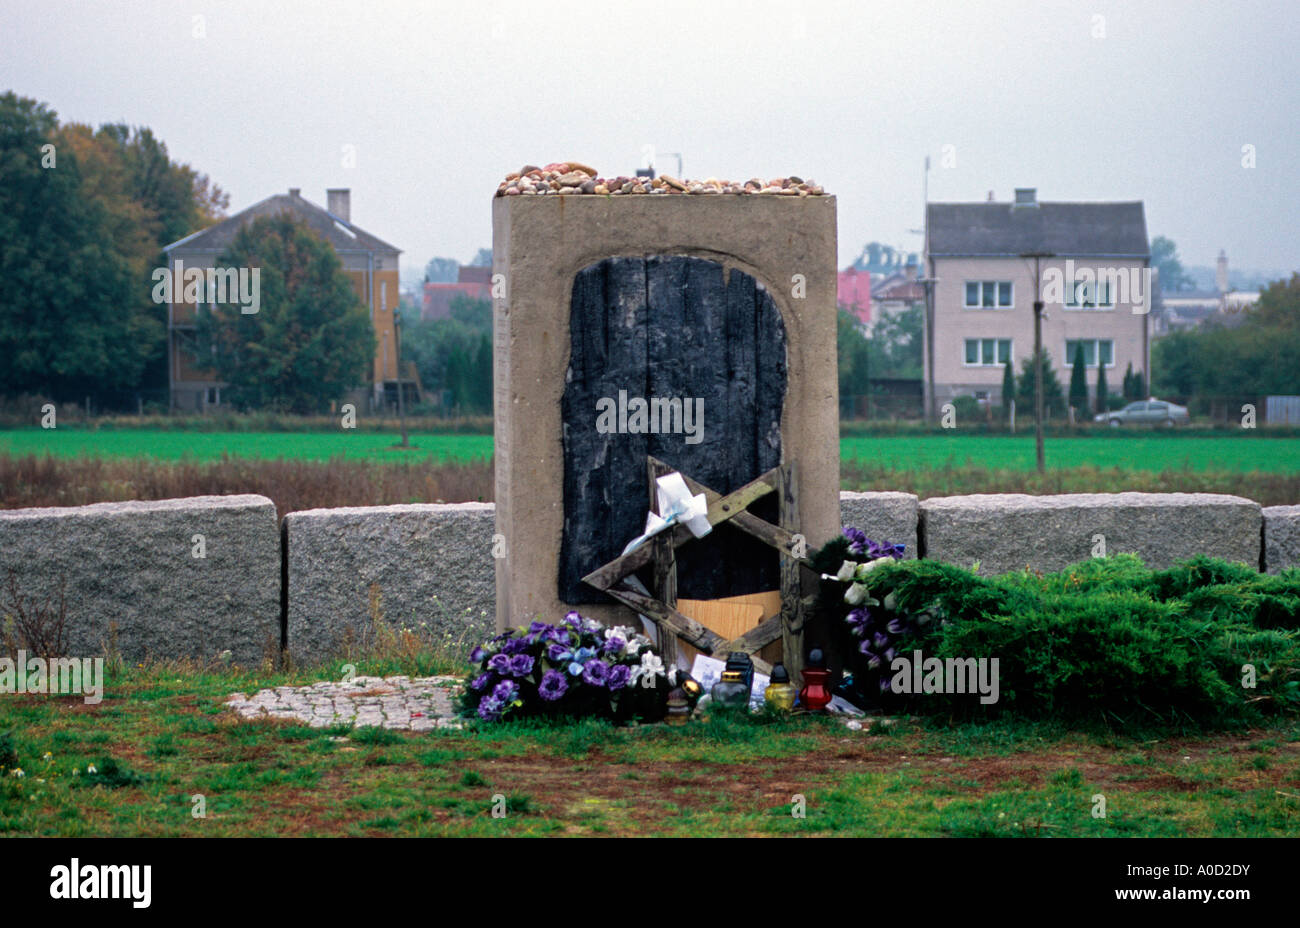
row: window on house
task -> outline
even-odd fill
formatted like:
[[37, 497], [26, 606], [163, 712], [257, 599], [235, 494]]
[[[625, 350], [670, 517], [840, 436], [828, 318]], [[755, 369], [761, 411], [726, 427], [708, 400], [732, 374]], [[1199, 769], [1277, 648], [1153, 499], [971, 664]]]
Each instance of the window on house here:
[[1009, 308], [1013, 306], [1013, 289], [1011, 281], [966, 281], [965, 286], [965, 307], [970, 308]]
[[1073, 282], [1068, 288], [1065, 307], [1076, 309], [1107, 309], [1114, 307], [1114, 295], [1110, 280], [1100, 280], [1093, 282], [1084, 280]]
[[387, 304], [386, 293], [387, 295], [387, 288], [386, 281], [381, 282], [380, 297], [380, 307], [381, 311], [385, 309]]
[[1000, 366], [1011, 359], [1012, 351], [1012, 343], [1010, 339], [1002, 339], [989, 338], [985, 339], [965, 339], [965, 365], [970, 366]]
[[1078, 347], [1082, 345], [1085, 367], [1097, 367], [1099, 357], [1102, 364], [1108, 368], [1114, 366], [1113, 349], [1113, 340], [1107, 339], [1083, 339], [1079, 340], [1065, 340], [1065, 362], [1067, 366], [1073, 365]]

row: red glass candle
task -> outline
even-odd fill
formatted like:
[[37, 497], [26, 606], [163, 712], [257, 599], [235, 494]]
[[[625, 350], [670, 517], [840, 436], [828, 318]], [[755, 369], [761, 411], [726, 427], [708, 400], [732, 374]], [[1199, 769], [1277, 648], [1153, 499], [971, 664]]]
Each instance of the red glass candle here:
[[830, 680], [831, 672], [823, 668], [819, 669], [810, 667], [803, 670], [802, 675], [805, 684], [800, 693], [800, 704], [809, 711], [823, 711], [831, 700]]
[[820, 648], [813, 648], [809, 654], [807, 665], [802, 672], [804, 686], [800, 692], [800, 703], [807, 711], [823, 711], [832, 699], [830, 685], [831, 671], [827, 669], [824, 655]]

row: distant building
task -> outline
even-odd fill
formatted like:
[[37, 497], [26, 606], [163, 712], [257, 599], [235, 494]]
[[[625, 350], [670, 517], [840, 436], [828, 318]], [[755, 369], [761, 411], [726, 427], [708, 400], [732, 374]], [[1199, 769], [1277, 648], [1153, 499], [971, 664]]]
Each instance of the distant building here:
[[423, 301], [421, 315], [422, 320], [450, 319], [451, 302], [458, 296], [464, 296], [478, 300], [490, 300], [492, 267], [488, 266], [460, 266], [457, 283], [441, 283], [425, 282], [423, 290]]
[[924, 285], [919, 279], [919, 264], [914, 260], [909, 260], [903, 271], [890, 274], [873, 284], [872, 302], [877, 318], [896, 315], [913, 307], [924, 305], [925, 297]]
[[837, 302], [842, 308], [856, 316], [861, 327], [869, 331], [871, 320], [872, 286], [870, 273], [851, 267], [837, 274]]
[[1097, 368], [1106, 367], [1109, 390], [1118, 393], [1127, 365], [1149, 377], [1149, 292], [1140, 306], [1133, 287], [1080, 280], [1080, 268], [1122, 276], [1124, 283], [1143, 287], [1149, 283], [1149, 248], [1142, 202], [1039, 203], [1034, 189], [1017, 189], [1014, 202], [930, 203], [927, 209], [925, 261], [934, 292], [927, 320], [924, 360], [928, 408], [933, 412], [962, 394], [1000, 405], [1004, 362], [1010, 360], [1019, 375], [1023, 360], [1032, 356], [1035, 260], [1021, 255], [1048, 252], [1054, 257], [1039, 259], [1043, 281], [1063, 281], [1058, 300], [1046, 288], [1042, 340], [1063, 387], [1068, 385], [1076, 348], [1083, 347], [1090, 395], [1095, 395]]
[[[210, 268], [232, 243], [240, 228], [256, 219], [289, 213], [334, 247], [357, 296], [368, 307], [377, 338], [376, 354], [364, 385], [360, 384], [355, 399], [368, 400], [372, 406], [396, 399], [398, 369], [393, 316], [399, 300], [398, 261], [400, 250], [357, 227], [350, 220], [350, 189], [327, 189], [327, 209], [303, 199], [299, 188], [290, 188], [287, 194], [274, 195], [218, 223], [164, 247], [173, 272], [179, 260], [187, 268]], [[202, 411], [223, 405], [221, 391], [225, 386], [195, 353], [195, 304], [183, 302], [178, 287], [168, 311], [168, 348], [169, 378], [172, 409]], [[418, 378], [410, 368], [404, 378], [409, 393], [418, 393]]]
[[1232, 325], [1242, 319], [1241, 311], [1252, 307], [1261, 295], [1258, 291], [1235, 291], [1230, 289], [1227, 254], [1222, 248], [1216, 262], [1216, 287], [1212, 290], [1181, 290], [1161, 293], [1161, 309], [1152, 320], [1153, 335], [1163, 335], [1171, 332], [1196, 328], [1212, 320], [1224, 325]]

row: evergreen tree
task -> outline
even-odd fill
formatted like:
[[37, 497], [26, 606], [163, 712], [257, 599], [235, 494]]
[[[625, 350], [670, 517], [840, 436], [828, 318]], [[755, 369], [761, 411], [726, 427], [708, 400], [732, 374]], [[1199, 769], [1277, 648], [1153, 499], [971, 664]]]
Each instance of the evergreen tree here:
[[1108, 411], [1108, 394], [1109, 392], [1105, 364], [1099, 364], [1099, 368], [1096, 391], [1096, 404], [1095, 408], [1098, 413], [1104, 413]]
[[1009, 419], [1010, 415], [1011, 401], [1015, 399], [1016, 392], [1014, 368], [1009, 358], [1004, 365], [1002, 387], [1002, 404], [1004, 417]]
[[1088, 404], [1087, 399], [1086, 368], [1084, 349], [1081, 342], [1076, 344], [1076, 349], [1072, 365], [1069, 393], [1069, 405], [1076, 410], [1076, 418], [1086, 418]]
[[485, 335], [480, 338], [475, 364], [474, 389], [473, 405], [479, 413], [490, 413], [493, 408], [493, 344], [490, 336]]
[[[1050, 353], [1045, 347], [1042, 352], [1042, 374], [1044, 398], [1044, 414], [1047, 418], [1064, 416], [1066, 404], [1065, 396], [1058, 378], [1053, 368]], [[1018, 416], [1022, 410], [1026, 416], [1032, 418], [1034, 411], [1034, 373], [1032, 356], [1027, 356], [1022, 363], [1022, 372], [1018, 380], [1017, 403]]]

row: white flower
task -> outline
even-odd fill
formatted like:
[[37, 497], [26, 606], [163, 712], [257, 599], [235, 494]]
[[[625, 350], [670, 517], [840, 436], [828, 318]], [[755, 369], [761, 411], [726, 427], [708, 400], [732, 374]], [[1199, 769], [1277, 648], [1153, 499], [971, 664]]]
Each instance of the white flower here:
[[845, 582], [852, 580], [856, 569], [858, 565], [854, 562], [846, 560], [842, 564], [836, 576], [836, 579]]
[[853, 583], [846, 591], [844, 595], [844, 600], [847, 604], [854, 605], [859, 605], [866, 599], [867, 589], [865, 585], [858, 583]]
[[854, 577], [859, 580], [864, 579], [867, 573], [882, 565], [893, 559], [891, 558], [878, 558], [861, 564], [856, 569]]
[[47, 751], [43, 754], [42, 759], [48, 762], [52, 760], [53, 758], [52, 752]]
[[24, 778], [25, 774], [22, 768], [14, 768], [11, 773], [12, 776], [19, 778]]
[[633, 668], [631, 676], [631, 682], [635, 683], [645, 676], [654, 676], [665, 673], [663, 662], [661, 658], [652, 652], [648, 651], [642, 655], [640, 664]]
[[87, 774], [97, 774], [97, 768], [92, 764], [87, 766]]

